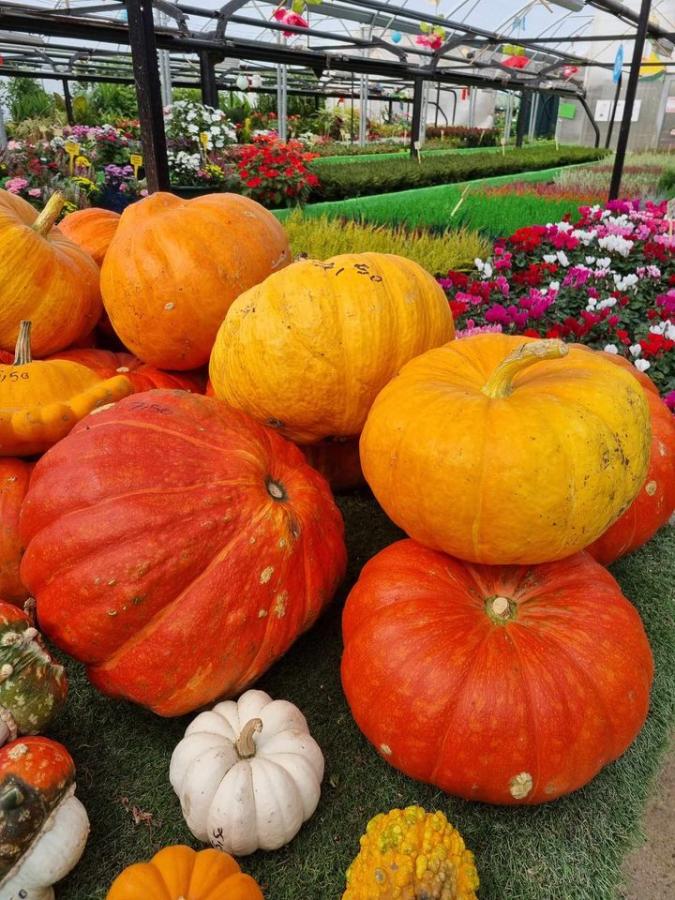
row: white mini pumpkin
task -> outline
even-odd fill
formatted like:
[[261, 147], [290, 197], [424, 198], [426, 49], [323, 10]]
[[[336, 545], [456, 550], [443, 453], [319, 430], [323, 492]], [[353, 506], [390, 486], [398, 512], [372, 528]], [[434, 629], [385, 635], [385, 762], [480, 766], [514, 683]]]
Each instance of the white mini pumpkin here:
[[235, 855], [245, 855], [257, 851], [278, 849], [292, 840], [317, 807], [324, 770], [324, 758], [319, 746], [309, 733], [305, 716], [290, 702], [272, 699], [263, 691], [249, 690], [236, 701], [226, 701], [197, 716], [187, 729], [183, 739], [174, 750], [170, 767], [170, 781], [179, 798], [187, 825], [197, 839]]

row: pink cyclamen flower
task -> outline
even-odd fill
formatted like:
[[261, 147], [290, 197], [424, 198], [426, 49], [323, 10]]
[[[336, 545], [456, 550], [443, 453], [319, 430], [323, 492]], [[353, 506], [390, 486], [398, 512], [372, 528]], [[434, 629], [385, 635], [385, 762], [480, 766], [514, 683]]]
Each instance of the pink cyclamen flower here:
[[33, 188], [28, 190], [28, 195], [33, 198], [37, 198], [41, 197], [42, 192], [40, 188]]
[[675, 412], [675, 390], [674, 390], [667, 393], [664, 397], [665, 402], [671, 411]]

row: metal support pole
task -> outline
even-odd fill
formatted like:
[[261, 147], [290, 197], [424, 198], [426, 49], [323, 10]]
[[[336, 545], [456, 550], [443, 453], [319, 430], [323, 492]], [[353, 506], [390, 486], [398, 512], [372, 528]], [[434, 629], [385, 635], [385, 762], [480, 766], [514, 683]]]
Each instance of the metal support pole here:
[[68, 80], [64, 78], [62, 79], [63, 95], [67, 121], [68, 125], [73, 125], [75, 122], [72, 101]]
[[608, 125], [608, 129], [606, 138], [605, 147], [609, 149], [612, 136], [613, 128], [619, 101], [623, 78], [622, 74], [620, 73], [616, 88], [614, 100]]
[[6, 147], [8, 142], [7, 135], [5, 127], [3, 111], [1, 103], [0, 106], [0, 150], [4, 150]]
[[528, 134], [531, 139], [535, 139], [537, 135], [537, 128], [540, 97], [539, 93], [535, 93], [532, 99], [530, 112]]
[[169, 189], [170, 184], [160, 85], [157, 63], [157, 53], [153, 20], [152, 0], [127, 0], [129, 34], [136, 91], [138, 102], [145, 173], [149, 193]]
[[516, 129], [516, 147], [522, 147], [529, 119], [529, 114], [531, 102], [531, 94], [527, 91], [522, 91]]
[[[277, 68], [277, 128], [279, 139], [284, 142], [287, 140], [287, 66], [284, 64], [279, 64]], [[285, 45], [286, 40], [280, 31], [278, 38], [280, 44]]]
[[[171, 63], [170, 52], [167, 50], [159, 50], [157, 55], [158, 59], [158, 65], [162, 102], [165, 107], [171, 105], [173, 101], [171, 75]], [[167, 25], [169, 20], [167, 14], [161, 10], [155, 10], [157, 24], [162, 26]]]
[[217, 109], [219, 104], [218, 91], [215, 74], [215, 60], [212, 54], [206, 50], [200, 50], [199, 57], [201, 88], [202, 101], [204, 105]]
[[635, 37], [633, 55], [627, 85], [623, 114], [618, 137], [616, 152], [609, 193], [609, 200], [617, 199], [620, 191], [624, 163], [630, 132], [632, 114], [637, 90], [639, 74], [649, 22], [649, 16], [651, 8], [651, 0], [642, 0]]
[[410, 153], [413, 158], [416, 156], [416, 145], [419, 140], [422, 118], [422, 110], [424, 90], [424, 77], [417, 75], [414, 78], [414, 83], [411, 132], [410, 137]]
[[599, 147], [600, 143], [600, 130], [594, 118], [591, 110], [585, 98], [579, 97], [578, 99], [585, 111], [587, 115], [594, 132], [594, 147]]
[[392, 99], [388, 99], [388, 117], [387, 119], [388, 123], [391, 123], [393, 118], [393, 103]]
[[360, 147], [365, 147], [367, 142], [368, 95], [368, 77], [362, 73], [359, 78], [359, 135], [358, 142]]

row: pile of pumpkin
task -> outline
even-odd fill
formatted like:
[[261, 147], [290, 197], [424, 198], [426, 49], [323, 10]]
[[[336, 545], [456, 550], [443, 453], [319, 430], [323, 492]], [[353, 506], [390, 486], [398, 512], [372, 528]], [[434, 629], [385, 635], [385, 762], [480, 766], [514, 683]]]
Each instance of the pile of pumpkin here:
[[[330, 491], [368, 484], [389, 517], [409, 535], [370, 560], [346, 600], [342, 681], [355, 721], [380, 755], [406, 774], [468, 799], [507, 804], [538, 804], [577, 789], [630, 746], [647, 714], [654, 662], [639, 616], [603, 565], [647, 542], [675, 508], [675, 427], [650, 380], [617, 358], [582, 347], [489, 333], [455, 341], [451, 311], [435, 279], [405, 258], [369, 253], [291, 262], [286, 233], [271, 214], [246, 197], [222, 194], [186, 201], [159, 192], [129, 207], [121, 217], [97, 209], [74, 213], [55, 226], [63, 202], [55, 195], [40, 215], [18, 198], [0, 191], [0, 532], [0, 751], [0, 896], [45, 900], [85, 849], [89, 821], [74, 793], [74, 764], [65, 748], [38, 734], [66, 702], [66, 676], [47, 651], [34, 624], [33, 597], [39, 626], [54, 644], [83, 663], [95, 687], [172, 717], [221, 701], [196, 717], [173, 754], [169, 775], [193, 835], [214, 849], [169, 848], [118, 875], [108, 900], [260, 898], [263, 892], [229, 855], [277, 849], [291, 840], [318, 805], [325, 762], [300, 709], [249, 687], [312, 625], [337, 589], [347, 565], [342, 518]], [[372, 819], [347, 877], [346, 900], [394, 897], [473, 898], [479, 882], [471, 854], [443, 815], [411, 807]]]

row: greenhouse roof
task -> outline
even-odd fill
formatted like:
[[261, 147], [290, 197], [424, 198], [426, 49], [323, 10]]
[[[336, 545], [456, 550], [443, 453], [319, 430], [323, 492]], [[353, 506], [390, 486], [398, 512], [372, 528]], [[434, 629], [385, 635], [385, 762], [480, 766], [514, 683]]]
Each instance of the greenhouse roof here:
[[[278, 63], [289, 65], [291, 88], [327, 93], [341, 91], [354, 72], [373, 75], [370, 88], [389, 94], [419, 75], [440, 83], [522, 90], [526, 88], [581, 96], [583, 71], [590, 66], [611, 68], [611, 63], [599, 59], [598, 49], [614, 41], [630, 40], [635, 30], [635, 14], [616, 0], [538, 0], [524, 4], [518, 0], [398, 0], [328, 0], [307, 6], [302, 14], [307, 25], [278, 21], [280, 5], [272, 0], [197, 0], [193, 3], [154, 0], [157, 46], [169, 50], [172, 79], [176, 85], [200, 84], [199, 52], [211, 54], [219, 87], [233, 87], [236, 73], [257, 71], [273, 80]], [[46, 78], [89, 80], [131, 80], [133, 76], [128, 36], [126, 4], [121, 0], [37, 0], [28, 3], [6, 0], [0, 4], [0, 74], [30, 74]], [[675, 24], [665, 15], [673, 0], [654, 0], [653, 9], [660, 24], [652, 26], [653, 37], [674, 37]], [[593, 34], [592, 24], [597, 9], [609, 10], [617, 16], [615, 34]]]

